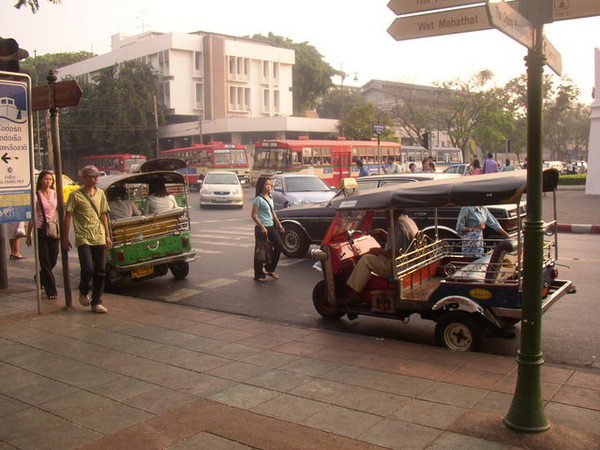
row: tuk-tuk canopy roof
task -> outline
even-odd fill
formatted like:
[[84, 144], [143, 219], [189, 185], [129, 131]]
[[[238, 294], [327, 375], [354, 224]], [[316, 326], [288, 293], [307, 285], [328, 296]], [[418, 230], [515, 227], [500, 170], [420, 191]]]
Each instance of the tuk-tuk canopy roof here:
[[173, 171], [187, 167], [185, 161], [179, 158], [171, 157], [162, 157], [160, 158], [150, 159], [141, 164], [137, 169], [136, 172], [143, 172], [143, 173], [159, 171]]
[[185, 179], [183, 175], [177, 172], [171, 171], [157, 171], [155, 172], [141, 173], [127, 174], [109, 175], [99, 178], [97, 186], [105, 191], [111, 186], [119, 184], [121, 185], [143, 183], [148, 184], [150, 181], [160, 179], [166, 184], [185, 184]]
[[[410, 183], [399, 184], [361, 191], [356, 191], [348, 195], [334, 198], [331, 203], [334, 209], [364, 210], [398, 208], [470, 206], [517, 203], [526, 191], [527, 183], [527, 170], [488, 174]], [[555, 169], [546, 169], [543, 173], [543, 192], [553, 191], [558, 184], [559, 172]]]

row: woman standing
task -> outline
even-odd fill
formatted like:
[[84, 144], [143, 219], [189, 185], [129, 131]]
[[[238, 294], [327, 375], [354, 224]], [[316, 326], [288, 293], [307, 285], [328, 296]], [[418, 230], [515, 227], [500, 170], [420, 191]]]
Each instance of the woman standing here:
[[475, 159], [472, 160], [471, 166], [469, 169], [469, 175], [478, 175], [483, 173], [481, 167], [479, 160], [475, 158]]
[[497, 220], [485, 206], [469, 206], [461, 208], [457, 221], [456, 231], [463, 236], [462, 245], [462, 255], [479, 258], [484, 255], [484, 251], [483, 230], [488, 226], [504, 236], [509, 238], [509, 235], [502, 227]]
[[57, 210], [57, 195], [54, 189], [54, 179], [52, 175], [49, 171], [43, 171], [39, 174], [36, 186], [36, 216], [35, 221], [28, 224], [26, 245], [30, 246], [32, 241], [32, 230], [35, 224], [38, 238], [38, 251], [40, 266], [40, 281], [44, 289], [48, 299], [53, 300], [57, 298], [57, 292], [55, 279], [52, 271], [57, 262], [60, 240], [58, 237], [51, 237], [46, 234], [45, 228], [45, 224], [52, 222], [58, 223]]
[[[272, 182], [268, 177], [261, 177], [257, 180], [256, 187], [256, 197], [253, 202], [251, 217], [256, 224], [255, 229], [255, 236], [256, 244], [254, 256], [254, 280], [258, 282], [266, 282], [268, 276], [274, 279], [280, 278], [275, 272], [281, 252], [282, 245], [279, 232], [285, 231], [273, 209], [273, 201], [271, 196]], [[258, 256], [258, 248], [262, 245], [269, 241], [273, 243], [273, 253], [267, 258], [267, 262], [261, 260]]]

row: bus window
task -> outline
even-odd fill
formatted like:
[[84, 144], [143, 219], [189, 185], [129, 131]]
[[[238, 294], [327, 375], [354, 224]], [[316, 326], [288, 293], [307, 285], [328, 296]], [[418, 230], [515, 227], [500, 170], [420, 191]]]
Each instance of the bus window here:
[[254, 167], [259, 168], [265, 168], [268, 157], [269, 151], [270, 150], [266, 149], [259, 148], [255, 150], [254, 161]]

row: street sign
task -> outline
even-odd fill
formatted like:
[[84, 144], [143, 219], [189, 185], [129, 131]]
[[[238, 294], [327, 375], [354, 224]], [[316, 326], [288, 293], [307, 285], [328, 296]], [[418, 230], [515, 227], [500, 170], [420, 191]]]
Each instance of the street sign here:
[[449, 8], [459, 6], [469, 5], [486, 2], [484, 0], [390, 0], [387, 7], [392, 10], [395, 14], [400, 15], [425, 11]]
[[534, 45], [534, 28], [532, 24], [514, 9], [505, 2], [502, 1], [498, 2], [487, 4], [490, 22], [492, 26], [518, 42], [526, 47], [532, 49]]
[[31, 219], [31, 190], [32, 186], [31, 167], [32, 155], [28, 97], [28, 86], [26, 82], [7, 80], [0, 80], [0, 223], [22, 221]]
[[543, 48], [543, 52], [546, 58], [546, 63], [556, 74], [560, 76], [562, 72], [562, 58], [560, 52], [546, 39], [544, 39]]
[[373, 132], [379, 135], [385, 131], [385, 125], [381, 124], [373, 124], [372, 126]]
[[600, 1], [596, 0], [553, 0], [553, 16], [554, 20], [563, 20], [587, 17], [600, 15]]
[[[55, 83], [55, 89], [56, 107], [61, 108], [75, 106], [78, 104], [83, 92], [81, 88], [75, 80], [69, 80]], [[32, 111], [47, 110], [50, 108], [49, 101], [49, 88], [48, 84], [43, 86], [35, 87], [32, 90]]]
[[395, 40], [404, 40], [427, 37], [475, 31], [491, 29], [486, 6], [482, 5], [468, 8], [449, 10], [420, 15], [396, 18], [387, 31]]

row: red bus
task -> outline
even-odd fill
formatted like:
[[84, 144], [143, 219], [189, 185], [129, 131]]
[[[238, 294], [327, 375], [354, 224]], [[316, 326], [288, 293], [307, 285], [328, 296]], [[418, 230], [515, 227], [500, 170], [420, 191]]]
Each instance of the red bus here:
[[379, 147], [377, 141], [356, 141], [340, 139], [336, 140], [313, 140], [301, 138], [297, 140], [264, 140], [256, 143], [251, 178], [252, 185], [261, 176], [268, 176], [278, 173], [289, 172], [315, 174], [331, 186], [338, 186], [341, 178], [358, 176], [358, 168], [356, 161], [361, 160], [370, 173], [383, 173], [384, 166], [392, 159], [400, 163], [402, 162], [401, 144], [394, 142], [380, 142]]
[[100, 170], [110, 174], [129, 173], [134, 168], [146, 161], [146, 156], [139, 154], [102, 154], [100, 155], [93, 155], [81, 156], [79, 159], [79, 168], [83, 167], [87, 165], [94, 165]]
[[161, 151], [161, 157], [175, 157], [184, 160], [190, 173], [188, 173], [188, 183], [191, 187], [197, 183], [198, 178], [203, 179], [206, 173], [212, 170], [224, 170], [231, 171], [237, 174], [242, 183], [249, 181], [249, 166], [246, 146], [237, 144], [218, 142], [210, 142], [206, 144], [195, 144], [191, 147], [179, 148], [169, 150]]

